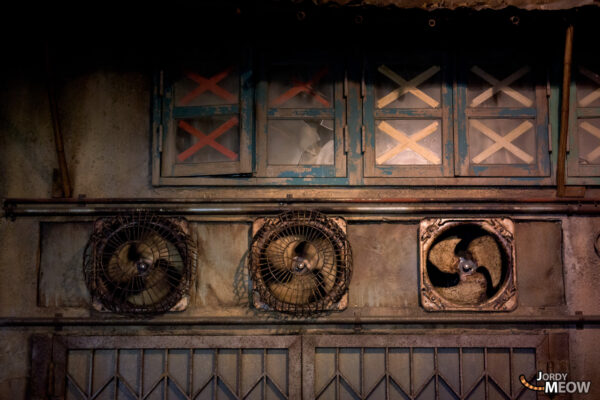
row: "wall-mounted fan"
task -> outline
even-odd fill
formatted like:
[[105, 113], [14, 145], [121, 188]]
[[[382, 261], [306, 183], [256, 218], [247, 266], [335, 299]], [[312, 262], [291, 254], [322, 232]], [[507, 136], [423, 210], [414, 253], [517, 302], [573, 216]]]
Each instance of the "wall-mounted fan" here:
[[182, 310], [187, 306], [189, 289], [195, 271], [195, 247], [190, 239], [187, 222], [182, 218], [166, 218], [146, 213], [131, 214], [98, 219], [95, 224], [93, 232], [84, 253], [84, 272], [87, 286], [92, 297], [94, 307], [99, 310], [106, 310], [119, 313], [143, 315]]
[[344, 309], [347, 305], [347, 292], [352, 272], [352, 258], [351, 249], [345, 233], [346, 225], [344, 219], [328, 217], [316, 211], [290, 211], [275, 217], [257, 219], [254, 225], [254, 236], [249, 257], [249, 268], [253, 284], [255, 307], [299, 315], [308, 315], [320, 311]]
[[470, 310], [505, 311], [513, 309], [516, 305], [516, 285], [514, 245], [514, 225], [510, 219], [496, 219], [475, 220], [427, 219], [421, 222], [420, 236], [421, 256], [421, 303], [428, 310]]

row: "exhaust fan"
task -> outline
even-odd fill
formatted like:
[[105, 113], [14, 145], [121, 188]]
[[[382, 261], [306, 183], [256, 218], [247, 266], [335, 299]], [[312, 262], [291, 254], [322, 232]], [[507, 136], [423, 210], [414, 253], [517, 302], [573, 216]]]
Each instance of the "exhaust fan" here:
[[350, 245], [346, 237], [346, 224], [342, 218], [333, 218], [314, 211], [290, 211], [275, 217], [261, 218], [255, 221], [253, 228], [254, 236], [249, 257], [249, 269], [253, 284], [254, 304], [256, 308], [277, 311], [302, 316], [328, 310], [341, 310], [347, 307], [347, 292], [352, 272], [352, 257]]
[[424, 308], [429, 311], [455, 310], [474, 311], [508, 311], [514, 309], [517, 303], [514, 239], [514, 223], [509, 219], [492, 218], [488, 219], [425, 219], [420, 224], [420, 276], [421, 302]]
[[187, 221], [182, 218], [165, 218], [149, 214], [139, 214], [118, 216], [98, 219], [84, 253], [84, 272], [87, 286], [92, 298], [94, 308], [100, 311], [109, 311], [127, 314], [148, 315], [186, 309], [189, 299], [189, 287], [194, 275], [195, 263], [195, 249], [190, 239]]

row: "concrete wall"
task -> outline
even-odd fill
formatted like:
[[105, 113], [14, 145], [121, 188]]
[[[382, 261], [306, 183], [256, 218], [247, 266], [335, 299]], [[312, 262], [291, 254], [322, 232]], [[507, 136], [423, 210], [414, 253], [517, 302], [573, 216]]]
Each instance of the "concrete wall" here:
[[[356, 188], [331, 190], [307, 188], [235, 189], [152, 187], [151, 182], [150, 127], [151, 69], [142, 38], [116, 50], [100, 46], [81, 47], [70, 45], [59, 47], [56, 53], [57, 102], [75, 196], [84, 195], [91, 198], [135, 197], [170, 198], [267, 197], [293, 193], [295, 197], [439, 197], [552, 197], [553, 188]], [[47, 218], [25, 217], [12, 221], [0, 218], [0, 317], [93, 317], [81, 269], [82, 255], [93, 221], [88, 218]], [[520, 306], [510, 315], [531, 316], [581, 313], [596, 315], [600, 313], [600, 259], [593, 250], [593, 241], [600, 231], [600, 217], [550, 216], [519, 215], [516, 220], [517, 270]], [[40, 43], [31, 41], [28, 46], [16, 46], [3, 74], [0, 98], [0, 198], [48, 198], [52, 196], [52, 172], [57, 166]], [[350, 289], [349, 308], [342, 315], [385, 316], [426, 316], [418, 301], [418, 218], [409, 217], [400, 222], [360, 221], [349, 218], [348, 235], [354, 251], [355, 269]], [[250, 308], [247, 273], [245, 267], [253, 217], [243, 216], [236, 221], [224, 222], [190, 218], [199, 243], [198, 269], [189, 309], [170, 317], [209, 316], [253, 316], [257, 312]], [[30, 375], [30, 336], [34, 333], [52, 333], [50, 328], [3, 328], [0, 334], [0, 398], [24, 399]], [[582, 331], [570, 326], [525, 326], [505, 328], [499, 332], [569, 332], [570, 373], [575, 380], [592, 379], [593, 398], [600, 397], [600, 349], [597, 345], [599, 334], [597, 326], [586, 326]], [[135, 327], [66, 328], [60, 333], [136, 334], [160, 331], [171, 333], [253, 333], [298, 332], [304, 329], [293, 326], [265, 327], [248, 329], [239, 327], [215, 328], [140, 329]], [[425, 333], [467, 332], [468, 327], [401, 327], [377, 326], [366, 329], [384, 333], [410, 332]], [[342, 326], [327, 331], [353, 333]], [[591, 189], [587, 195], [597, 197], [598, 189]], [[311, 327], [304, 331], [323, 332], [319, 328]]]

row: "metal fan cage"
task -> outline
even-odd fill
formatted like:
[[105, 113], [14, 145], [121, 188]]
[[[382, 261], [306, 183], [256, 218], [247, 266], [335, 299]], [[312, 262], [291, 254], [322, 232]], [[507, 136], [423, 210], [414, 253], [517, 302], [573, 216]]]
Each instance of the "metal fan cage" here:
[[[265, 218], [264, 223], [254, 236], [249, 257], [249, 269], [255, 291], [263, 308], [301, 316], [306, 316], [323, 311], [341, 308], [339, 304], [347, 291], [352, 273], [352, 251], [344, 231], [336, 220], [316, 211], [290, 211], [273, 218]], [[317, 273], [321, 274], [322, 280], [311, 286], [302, 287], [303, 293], [290, 287], [292, 281], [298, 278], [298, 271], [291, 268], [289, 256], [286, 257], [286, 247], [297, 245], [299, 241], [304, 241], [314, 247], [320, 256], [325, 260]], [[276, 285], [281, 289], [276, 291], [272, 288]], [[286, 296], [281, 296], [282, 290]], [[328, 283], [323, 285], [325, 279]]]
[[[119, 215], [100, 219], [96, 221], [93, 232], [85, 249], [83, 265], [86, 284], [94, 302], [101, 305], [101, 309], [129, 315], [149, 315], [162, 313], [181, 307], [180, 303], [184, 297], [188, 295], [195, 268], [196, 251], [188, 232], [186, 220], [178, 217], [166, 218], [143, 212], [130, 215]], [[140, 257], [138, 261], [127, 258], [131, 252]]]

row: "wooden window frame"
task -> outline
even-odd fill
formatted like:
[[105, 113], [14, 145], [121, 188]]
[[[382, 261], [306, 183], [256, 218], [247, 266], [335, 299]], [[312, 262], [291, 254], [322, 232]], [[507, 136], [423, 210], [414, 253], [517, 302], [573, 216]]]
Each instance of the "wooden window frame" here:
[[[253, 108], [253, 91], [251, 59], [247, 51], [242, 51], [238, 57], [239, 83], [239, 96], [237, 104], [225, 105], [190, 106], [186, 107], [174, 105], [174, 83], [171, 78], [169, 68], [162, 68], [158, 74], [158, 87], [155, 91], [154, 108], [159, 110], [153, 114], [159, 120], [153, 124], [156, 134], [154, 138], [154, 146], [155, 152], [153, 174], [153, 180], [168, 179], [184, 179], [193, 176], [222, 176], [252, 173], [253, 154], [252, 135], [254, 121]], [[237, 161], [225, 162], [189, 163], [177, 163], [174, 145], [177, 127], [177, 121], [181, 120], [214, 116], [226, 116], [237, 117], [239, 130], [239, 157]]]
[[[459, 58], [467, 61], [460, 64], [457, 78], [462, 84], [455, 83], [455, 111], [454, 124], [456, 159], [456, 175], [462, 177], [474, 177], [501, 178], [508, 184], [513, 184], [520, 179], [525, 179], [531, 184], [536, 181], [543, 183], [544, 178], [551, 179], [551, 169], [549, 147], [549, 136], [548, 99], [549, 95], [547, 85], [548, 74], [542, 62], [529, 63], [533, 77], [535, 99], [532, 107], [521, 107], [473, 108], [468, 106], [467, 99], [467, 77], [470, 68], [478, 62], [471, 57], [463, 56]], [[508, 164], [471, 164], [468, 140], [471, 120], [485, 120], [487, 119], [508, 119], [518, 121], [531, 120], [534, 126], [535, 152], [535, 159], [533, 164], [522, 163]]]
[[[465, 71], [459, 71], [456, 60], [460, 53], [449, 50], [442, 52], [441, 78], [442, 86], [440, 109], [388, 109], [374, 110], [374, 88], [368, 62], [392, 53], [388, 51], [366, 56], [344, 58], [342, 52], [328, 55], [337, 61], [341, 60], [334, 85], [335, 107], [314, 114], [312, 109], [269, 108], [267, 104], [266, 60], [253, 65], [250, 49], [246, 49], [242, 62], [244, 71], [240, 89], [241, 97], [239, 110], [241, 127], [240, 160], [244, 157], [244, 168], [207, 171], [207, 175], [191, 176], [164, 175], [161, 166], [166, 162], [169, 150], [165, 146], [165, 136], [173, 130], [170, 99], [159, 73], [155, 78], [153, 126], [153, 154], [152, 185], [253, 187], [281, 185], [303, 187], [326, 186], [359, 187], [405, 185], [434, 186], [549, 186], [555, 184], [555, 153], [551, 154], [551, 149], [558, 141], [558, 129], [551, 129], [549, 120], [558, 125], [556, 112], [549, 113], [549, 105], [553, 111], [557, 105], [558, 88], [550, 89], [549, 79], [543, 68], [536, 66], [535, 103], [530, 109], [513, 109], [509, 108], [482, 110], [466, 108], [466, 87], [460, 83]], [[309, 114], [314, 118], [333, 115], [335, 122], [335, 165], [285, 166], [267, 166], [266, 124], [269, 118], [282, 119], [304, 119]], [[528, 118], [535, 122], [536, 164], [491, 166], [482, 171], [469, 164], [466, 139], [469, 118]], [[441, 165], [376, 166], [374, 160], [375, 120], [388, 119], [437, 119], [441, 121], [442, 143]], [[390, 57], [401, 61], [402, 48]]]
[[[273, 56], [272, 51], [262, 55], [259, 69], [260, 75], [256, 88], [256, 169], [258, 178], [346, 178], [345, 126], [346, 114], [343, 78], [346, 66], [335, 53], [327, 57], [315, 57], [319, 60], [325, 60], [325, 64], [331, 69], [334, 100], [331, 108], [297, 108], [269, 107], [268, 100], [268, 72], [272, 63], [281, 63], [280, 59]], [[307, 120], [332, 119], [334, 123], [334, 163], [330, 165], [269, 165], [268, 160], [268, 121], [273, 120]], [[300, 63], [304, 64], [308, 57], [304, 53], [304, 57], [296, 55], [293, 59], [286, 60], [289, 64]], [[315, 60], [314, 55], [308, 59]]]
[[[589, 165], [583, 165], [579, 163], [579, 141], [578, 126], [581, 120], [590, 119], [600, 119], [600, 107], [579, 107], [577, 100], [577, 81], [576, 77], [579, 73], [579, 67], [583, 67], [587, 68], [585, 61], [574, 65], [570, 88], [569, 115], [569, 139], [567, 157], [567, 183], [572, 184], [585, 185], [583, 184], [596, 185], [600, 184], [600, 163]], [[600, 69], [600, 63], [597, 62], [593, 64]], [[600, 71], [592, 71], [597, 75]], [[596, 87], [600, 90], [600, 84]], [[600, 146], [600, 139], [597, 144]]]
[[[452, 72], [448, 70], [447, 54], [440, 54], [439, 60], [440, 88], [440, 105], [436, 108], [376, 108], [375, 84], [377, 75], [376, 66], [380, 64], [379, 61], [386, 62], [392, 61], [393, 65], [396, 61], [403, 62], [401, 57], [388, 55], [382, 58], [375, 56], [369, 57], [365, 64], [365, 95], [363, 101], [363, 118], [364, 128], [363, 132], [364, 172], [364, 178], [404, 178], [427, 177], [453, 177], [453, 160], [451, 119], [452, 115], [452, 94], [450, 77], [452, 76]], [[440, 122], [441, 144], [440, 165], [376, 165], [376, 123], [381, 120], [436, 120]]]

